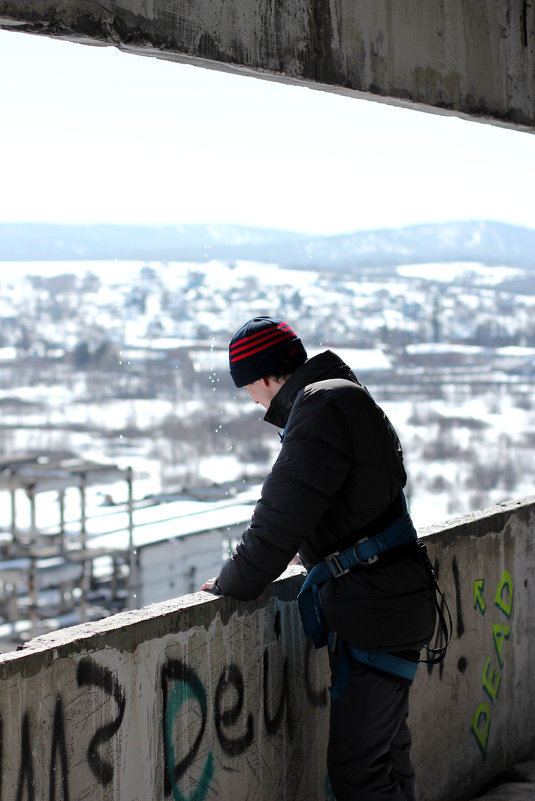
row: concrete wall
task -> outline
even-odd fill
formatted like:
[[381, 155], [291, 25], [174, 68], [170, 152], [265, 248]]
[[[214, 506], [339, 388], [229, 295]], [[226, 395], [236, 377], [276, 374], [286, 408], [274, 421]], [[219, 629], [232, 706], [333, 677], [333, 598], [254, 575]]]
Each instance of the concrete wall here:
[[[200, 593], [38, 638], [19, 651], [0, 656], [1, 775], [0, 798], [21, 801], [82, 799], [89, 801], [125, 801], [229, 799], [253, 801], [330, 801], [325, 769], [328, 679], [324, 652], [314, 652], [304, 642], [294, 598], [302, 581], [301, 568], [291, 568], [286, 577], [270, 587], [260, 602], [241, 603]], [[436, 561], [452, 612], [455, 634], [445, 663], [430, 669], [421, 664], [413, 689], [411, 713], [419, 801], [452, 801], [469, 796], [502, 768], [534, 753], [535, 690], [531, 681], [535, 626], [531, 612], [534, 575], [535, 497], [462, 518], [426, 534], [431, 558]]]
[[445, 662], [430, 671], [421, 665], [412, 694], [411, 724], [414, 730], [415, 760], [418, 772], [419, 798], [439, 801], [470, 797], [502, 769], [525, 757], [532, 758], [535, 747], [535, 688], [531, 680], [535, 639], [535, 621], [532, 614], [535, 583], [535, 496], [453, 520], [447, 525], [424, 530], [429, 534], [429, 552], [438, 565], [440, 583], [445, 590], [454, 623], [454, 637]]
[[66, 38], [77, 42], [113, 44], [123, 50], [256, 75], [429, 110], [448, 111], [533, 132], [535, 124], [535, 4], [526, 0], [409, 0], [294, 0], [285, 3], [280, 0], [224, 0], [69, 0], [0, 0], [0, 26]]

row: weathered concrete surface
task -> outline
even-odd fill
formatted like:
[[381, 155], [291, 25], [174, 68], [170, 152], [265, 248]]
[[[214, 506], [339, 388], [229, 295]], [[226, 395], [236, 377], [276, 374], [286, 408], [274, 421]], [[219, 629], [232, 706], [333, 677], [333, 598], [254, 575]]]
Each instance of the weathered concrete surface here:
[[[291, 568], [285, 578], [271, 586], [259, 602], [243, 603], [199, 593], [32, 640], [23, 650], [0, 656], [1, 798], [113, 801], [233, 799], [240, 801], [330, 801], [326, 783], [327, 685], [326, 654], [306, 648], [294, 599], [303, 579], [301, 568]], [[448, 801], [470, 798], [499, 772], [535, 754], [535, 688], [531, 680], [535, 622], [531, 613], [535, 563], [535, 499], [505, 504], [426, 532], [429, 552], [437, 567], [452, 613], [455, 635], [445, 662], [430, 669], [421, 664], [413, 689], [411, 712], [418, 801]]]
[[498, 775], [485, 792], [477, 797], [485, 801], [533, 801], [535, 798], [535, 761], [529, 761], [514, 766], [506, 771]]
[[535, 576], [535, 498], [529, 498], [449, 521], [447, 525], [426, 529], [428, 548], [432, 561], [437, 561], [440, 583], [444, 588], [453, 618], [454, 636], [445, 663], [432, 668], [431, 677], [422, 665], [415, 681], [411, 719], [415, 743], [414, 754], [418, 772], [419, 799], [468, 799], [494, 778], [497, 773], [524, 759], [531, 759], [535, 749], [535, 688], [531, 680], [535, 640], [535, 622], [532, 611]]
[[170, 799], [279, 799], [289, 801], [314, 797], [316, 788], [324, 783], [326, 678], [321, 672], [322, 662], [304, 648], [294, 598], [303, 577], [295, 576], [272, 587], [261, 603], [241, 604], [200, 593], [36, 639], [26, 649], [0, 658], [0, 712], [2, 720], [1, 799], [81, 799], [139, 801]]
[[112, 44], [123, 50], [270, 78], [443, 113], [448, 112], [533, 132], [535, 126], [535, 4], [526, 0], [473, 0], [461, 3], [456, 0], [315, 0], [192, 0], [43, 0], [0, 0], [0, 26], [88, 43]]

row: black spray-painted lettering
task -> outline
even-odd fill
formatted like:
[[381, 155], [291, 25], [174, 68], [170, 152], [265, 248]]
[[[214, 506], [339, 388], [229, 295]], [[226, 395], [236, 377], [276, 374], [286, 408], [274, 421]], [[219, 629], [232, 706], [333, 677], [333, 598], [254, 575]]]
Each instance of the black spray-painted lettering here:
[[62, 787], [62, 801], [69, 801], [68, 776], [68, 756], [65, 739], [65, 732], [62, 702], [60, 697], [58, 697], [56, 703], [53, 726], [49, 782], [49, 801], [55, 801], [56, 797], [56, 785], [58, 754], [61, 765]]
[[289, 736], [293, 737], [294, 723], [290, 705], [290, 699], [288, 675], [288, 662], [287, 658], [284, 659], [283, 668], [283, 677], [281, 693], [278, 706], [274, 715], [272, 716], [269, 711], [270, 707], [268, 690], [269, 684], [269, 662], [268, 649], [266, 648], [263, 655], [263, 693], [264, 723], [268, 734], [274, 734], [280, 727], [285, 710], [286, 708], [286, 725]]
[[455, 588], [457, 623], [456, 628], [458, 638], [461, 638], [465, 629], [463, 617], [461, 591], [461, 586], [459, 569], [456, 557], [454, 555], [452, 563], [452, 569], [454, 580]]
[[313, 707], [323, 707], [327, 705], [328, 699], [328, 691], [326, 687], [316, 690], [312, 685], [310, 666], [311, 666], [311, 656], [316, 653], [311, 638], [307, 637], [306, 639], [304, 669], [304, 682], [307, 699]]
[[77, 672], [77, 678], [79, 686], [93, 686], [103, 690], [114, 699], [119, 709], [117, 717], [108, 724], [98, 729], [89, 744], [87, 754], [88, 762], [93, 773], [104, 787], [112, 781], [114, 773], [113, 765], [102, 758], [98, 750], [100, 745], [108, 741], [116, 734], [120, 727], [123, 719], [126, 703], [125, 695], [116, 677], [106, 668], [88, 658], [80, 661]]
[[[240, 718], [242, 712], [244, 693], [244, 684], [241, 672], [235, 664], [231, 664], [222, 671], [217, 685], [215, 697], [215, 712], [214, 721], [218, 740], [223, 750], [230, 756], [237, 756], [245, 752], [252, 742], [254, 737], [254, 725], [253, 716], [250, 712], [247, 716], [245, 733], [241, 736], [231, 738], [225, 733], [224, 729], [235, 725]], [[232, 708], [223, 710], [224, 699], [229, 690], [233, 690], [236, 694], [236, 701]]]
[[21, 733], [21, 759], [18, 782], [16, 801], [22, 801], [23, 797], [24, 785], [26, 782], [27, 794], [27, 801], [35, 801], [34, 788], [34, 776], [30, 732], [30, 723], [27, 711], [23, 717]]

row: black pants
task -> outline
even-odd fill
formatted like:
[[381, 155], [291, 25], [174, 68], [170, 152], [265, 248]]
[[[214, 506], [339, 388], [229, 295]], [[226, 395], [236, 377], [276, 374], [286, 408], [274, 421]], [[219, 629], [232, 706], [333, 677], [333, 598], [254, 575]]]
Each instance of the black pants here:
[[[336, 801], [415, 801], [414, 790], [414, 774], [410, 758], [411, 738], [407, 723], [409, 688], [388, 675], [353, 661], [350, 678], [341, 701], [331, 701], [330, 726], [327, 761], [329, 779]], [[331, 672], [336, 670], [337, 657], [330, 654]]]

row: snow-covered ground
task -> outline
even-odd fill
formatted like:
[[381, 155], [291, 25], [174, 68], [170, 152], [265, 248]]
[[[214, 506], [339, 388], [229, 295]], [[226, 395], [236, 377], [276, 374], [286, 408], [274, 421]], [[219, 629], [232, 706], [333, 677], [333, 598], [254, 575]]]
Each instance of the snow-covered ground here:
[[[33, 342], [36, 351], [55, 348], [64, 353], [84, 336], [107, 337], [118, 347], [117, 375], [127, 374], [139, 348], [150, 348], [153, 355], [187, 347], [193, 371], [206, 385], [195, 392], [179, 382], [175, 398], [155, 389], [153, 397], [117, 397], [111, 388], [93, 386], [90, 374], [73, 370], [46, 382], [26, 372], [16, 384], [0, 381], [0, 401], [3, 405], [0, 443], [3, 455], [50, 448], [70, 448], [84, 458], [134, 468], [136, 498], [141, 498], [186, 485], [256, 480], [266, 473], [279, 448], [277, 433], [263, 422], [251, 429], [250, 445], [260, 442], [264, 452], [258, 455], [228, 432], [234, 419], [248, 411], [244, 400], [229, 387], [226, 348], [228, 333], [254, 313], [287, 316], [307, 343], [310, 355], [327, 346], [338, 352], [358, 371], [373, 372], [372, 393], [388, 414], [402, 439], [409, 479], [407, 491], [416, 525], [424, 526], [501, 501], [532, 494], [535, 474], [535, 418], [532, 373], [521, 373], [535, 364], [535, 349], [519, 345], [532, 326], [535, 296], [506, 294], [493, 288], [518, 273], [507, 268], [468, 264], [400, 266], [389, 278], [365, 280], [244, 262], [215, 263], [69, 262], [3, 263], [0, 280], [2, 315], [39, 320]], [[480, 360], [466, 389], [470, 368], [462, 367], [462, 387], [453, 369], [445, 376], [443, 390], [433, 395], [422, 391], [432, 360], [449, 357], [458, 361]], [[485, 346], [458, 341], [475, 336], [487, 326], [516, 337], [516, 344], [494, 348], [487, 364]], [[406, 360], [428, 358], [397, 391], [390, 379], [401, 353]], [[0, 355], [7, 367], [18, 359], [17, 338], [8, 328]], [[62, 291], [29, 279], [29, 275], [47, 279], [72, 272], [76, 279]], [[124, 486], [96, 489], [95, 506], [108, 493], [121, 502]], [[163, 429], [176, 420], [188, 425], [171, 439]], [[0, 525], [5, 525], [7, 504], [0, 497]], [[8, 401], [14, 398], [25, 403], [20, 409]]]
[[[415, 523], [424, 526], [500, 502], [533, 494], [535, 490], [535, 408], [519, 408], [513, 396], [486, 392], [475, 398], [382, 401], [379, 386], [373, 389], [375, 398], [389, 416], [402, 441], [408, 477], [407, 493]], [[122, 434], [113, 439], [86, 432], [50, 432], [28, 429], [12, 430], [10, 452], [21, 453], [54, 443], [54, 435], [88, 459], [113, 463], [121, 469], [133, 467], [135, 498], [140, 499], [165, 492], [163, 452], [148, 433], [167, 414], [195, 416], [195, 404], [181, 409], [169, 402], [152, 403], [145, 400], [115, 400], [105, 404], [85, 404], [82, 419], [100, 430], [119, 428], [128, 419], [147, 431], [147, 436], [130, 440]], [[268, 452], [261, 462], [249, 460], [243, 446], [238, 453], [230, 443], [227, 452], [198, 455], [192, 442], [188, 465], [176, 465], [177, 487], [185, 475], [195, 473], [200, 484], [222, 484], [250, 476], [256, 479], [266, 473], [278, 452], [279, 440], [276, 430], [262, 421], [260, 413], [256, 423], [259, 438], [266, 442]], [[111, 495], [116, 504], [126, 501], [125, 482], [119, 482], [91, 489], [88, 503], [94, 507], [101, 506], [103, 495]], [[55, 420], [58, 424], [81, 420], [79, 405], [65, 403], [61, 410], [53, 408], [48, 419]], [[7, 521], [10, 510], [8, 492], [0, 493], [0, 518]], [[29, 525], [29, 508], [19, 501], [19, 526]], [[38, 503], [56, 503], [52, 493], [45, 493], [49, 498], [39, 496]], [[217, 436], [226, 436], [222, 423], [221, 430], [212, 432]]]

